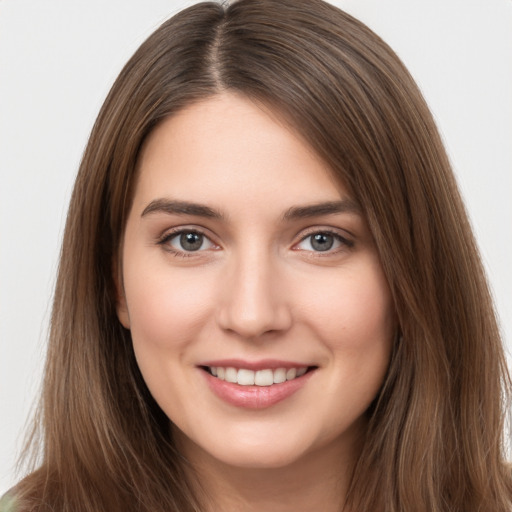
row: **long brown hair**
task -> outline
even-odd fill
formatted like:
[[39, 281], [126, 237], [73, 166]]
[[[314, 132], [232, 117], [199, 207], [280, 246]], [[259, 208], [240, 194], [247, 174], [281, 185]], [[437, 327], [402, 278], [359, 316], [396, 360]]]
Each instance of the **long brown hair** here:
[[184, 476], [184, 464], [170, 437], [169, 420], [149, 394], [135, 361], [129, 332], [118, 323], [113, 274], [136, 179], [136, 160], [143, 141], [160, 121], [194, 102], [223, 91], [233, 91], [270, 106], [304, 137], [361, 205], [373, 235], [392, 295], [400, 328], [384, 386], [372, 406], [366, 440], [354, 472], [348, 498], [350, 510], [393, 512], [511, 511], [512, 484], [505, 461], [503, 431], [510, 384], [490, 295], [471, 229], [434, 121], [415, 83], [392, 50], [363, 24], [322, 0], [242, 0], [229, 6], [206, 2], [188, 8], [163, 24], [139, 49], [121, 72], [102, 108], [85, 151], [71, 201], [59, 266], [39, 422], [41, 436], [32, 438], [41, 448], [41, 465], [13, 490], [21, 510], [90, 511], [201, 511], [201, 506]]

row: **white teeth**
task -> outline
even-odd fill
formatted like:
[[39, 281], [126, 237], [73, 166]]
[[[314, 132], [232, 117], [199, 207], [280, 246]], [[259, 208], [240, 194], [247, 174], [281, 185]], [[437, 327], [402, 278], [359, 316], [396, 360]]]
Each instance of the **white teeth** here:
[[266, 369], [255, 371], [247, 369], [237, 369], [233, 367], [210, 367], [211, 374], [222, 380], [232, 383], [236, 383], [240, 385], [247, 386], [257, 385], [258, 386], [270, 386], [273, 384], [277, 384], [303, 376], [307, 371], [307, 367], [291, 368], [287, 369], [283, 368], [278, 368], [274, 370], [270, 369]]
[[304, 367], [302, 368], [297, 369], [296, 376], [297, 377], [299, 377], [305, 374], [308, 368]]
[[273, 371], [273, 379], [274, 383], [282, 383], [286, 381], [286, 369], [284, 368], [279, 368]]
[[232, 367], [227, 367], [225, 373], [225, 379], [227, 382], [236, 383], [237, 381], [237, 373], [238, 373], [236, 369]]
[[255, 373], [255, 377], [254, 381], [255, 385], [262, 386], [269, 386], [273, 384], [273, 371], [269, 369], [264, 369], [266, 370], [260, 370]]
[[297, 373], [297, 371], [295, 368], [291, 368], [287, 370], [286, 375], [286, 379], [288, 380], [292, 380], [296, 377]]
[[237, 379], [238, 384], [243, 385], [254, 385], [255, 383], [255, 372], [251, 370], [245, 369], [241, 369], [239, 370], [238, 371], [238, 381]]

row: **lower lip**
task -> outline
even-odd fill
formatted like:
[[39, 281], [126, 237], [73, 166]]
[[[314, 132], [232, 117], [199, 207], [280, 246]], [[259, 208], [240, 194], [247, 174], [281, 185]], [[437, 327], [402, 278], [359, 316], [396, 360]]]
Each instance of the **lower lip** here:
[[302, 388], [310, 378], [314, 371], [309, 371], [302, 376], [289, 381], [269, 386], [244, 386], [222, 380], [201, 369], [204, 374], [211, 391], [224, 401], [237, 407], [252, 409], [263, 409], [274, 405], [290, 397]]

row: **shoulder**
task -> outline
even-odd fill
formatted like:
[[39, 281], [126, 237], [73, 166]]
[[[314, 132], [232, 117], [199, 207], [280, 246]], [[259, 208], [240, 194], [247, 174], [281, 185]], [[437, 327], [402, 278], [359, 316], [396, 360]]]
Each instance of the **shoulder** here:
[[17, 505], [17, 501], [14, 495], [10, 491], [0, 498], [0, 512], [21, 512], [21, 509]]
[[[21, 497], [16, 493], [16, 486], [0, 497], [0, 512], [42, 512], [41, 506], [37, 505], [35, 501], [28, 500]], [[47, 511], [51, 509], [43, 507]]]

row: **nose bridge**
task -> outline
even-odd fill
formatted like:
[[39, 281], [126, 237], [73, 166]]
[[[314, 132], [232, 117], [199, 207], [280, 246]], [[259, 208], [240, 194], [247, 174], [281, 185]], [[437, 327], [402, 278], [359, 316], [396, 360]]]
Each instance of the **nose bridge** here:
[[269, 250], [256, 243], [245, 247], [233, 254], [228, 264], [227, 275], [222, 285], [222, 298], [219, 302], [219, 323], [222, 328], [236, 333], [247, 338], [254, 338], [268, 332], [285, 330], [290, 324], [290, 313], [283, 289], [282, 277], [275, 255]]

